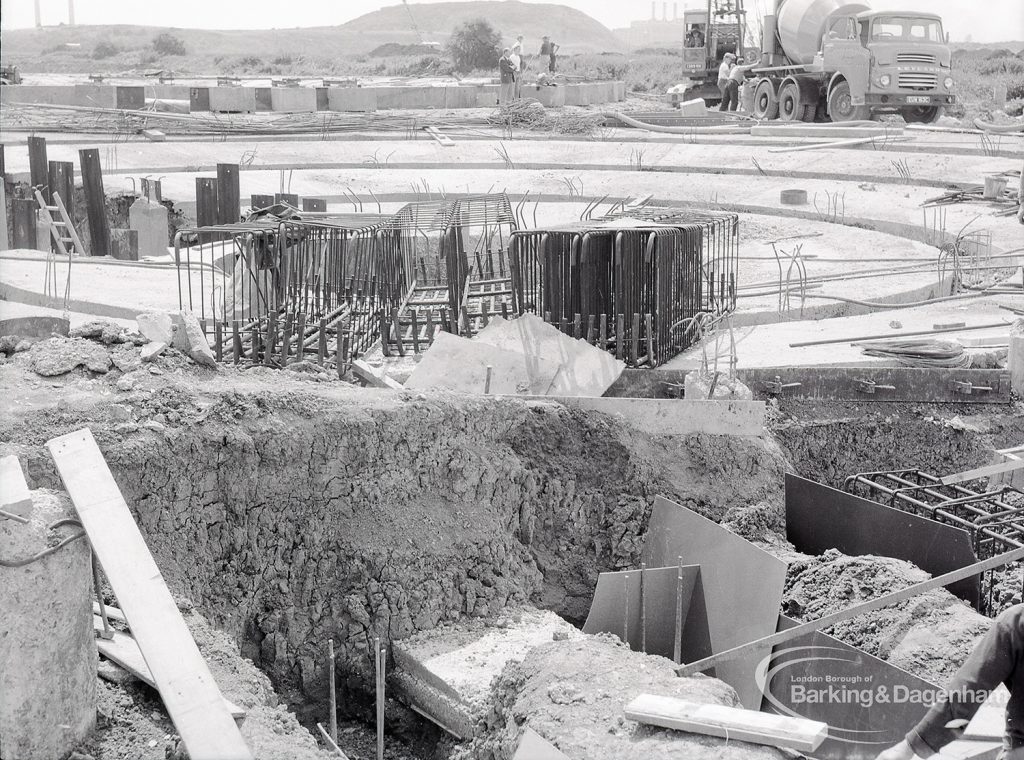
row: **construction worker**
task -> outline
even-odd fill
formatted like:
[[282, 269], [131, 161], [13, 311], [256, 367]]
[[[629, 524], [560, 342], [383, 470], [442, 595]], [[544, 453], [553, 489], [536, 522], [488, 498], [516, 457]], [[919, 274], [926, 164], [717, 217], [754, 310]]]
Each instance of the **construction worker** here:
[[500, 82], [498, 104], [505, 105], [511, 102], [514, 97], [515, 89], [515, 65], [511, 57], [511, 49], [506, 46], [503, 50], [498, 62]]
[[729, 77], [733, 64], [736, 59], [735, 53], [728, 52], [723, 56], [723, 61], [719, 68], [718, 79], [717, 83], [722, 97], [719, 111], [728, 111], [730, 103], [731, 97], [729, 90]]
[[733, 65], [730, 70], [727, 82], [727, 88], [730, 101], [730, 111], [735, 111], [739, 108], [740, 94], [739, 96], [740, 87], [745, 81], [747, 72], [759, 65], [757, 63], [748, 65]]
[[1024, 760], [1024, 604], [1018, 604], [1001, 613], [954, 676], [940, 700], [933, 705], [923, 719], [906, 736], [903, 741], [879, 754], [876, 760], [910, 760], [915, 757], [926, 758], [938, 753], [945, 745], [961, 737], [964, 729], [991, 692], [1002, 682], [1009, 691], [1010, 697], [1006, 707], [1004, 747], [1000, 757], [1004, 760]]
[[703, 48], [705, 45], [705, 37], [699, 25], [695, 24], [692, 24], [683, 44], [688, 48]]
[[543, 36], [540, 51], [540, 56], [548, 58], [548, 69], [549, 73], [554, 73], [556, 66], [556, 53], [560, 46], [551, 41], [548, 36]]
[[521, 91], [524, 67], [525, 67], [525, 59], [522, 52], [522, 42], [523, 38], [520, 34], [511, 49], [511, 59], [515, 67], [515, 73], [514, 96], [517, 99], [521, 98]]

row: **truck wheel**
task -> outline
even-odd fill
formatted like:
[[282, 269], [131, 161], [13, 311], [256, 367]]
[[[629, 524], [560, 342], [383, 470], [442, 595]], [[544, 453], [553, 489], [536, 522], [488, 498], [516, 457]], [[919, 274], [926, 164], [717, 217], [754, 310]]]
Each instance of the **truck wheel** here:
[[808, 107], [801, 104], [799, 88], [795, 83], [789, 83], [782, 87], [779, 94], [779, 118], [783, 121], [803, 121]]
[[870, 116], [870, 108], [866, 106], [853, 106], [849, 83], [844, 81], [835, 86], [829, 96], [828, 101], [828, 112], [833, 122], [842, 122], [868, 120]]
[[769, 120], [777, 118], [779, 111], [779, 104], [778, 99], [771, 81], [764, 79], [757, 84], [754, 94], [754, 101], [753, 114], [756, 118]]
[[907, 123], [918, 123], [931, 124], [936, 122], [943, 114], [944, 110], [942, 106], [920, 106], [918, 107], [910, 107], [902, 109], [901, 114]]

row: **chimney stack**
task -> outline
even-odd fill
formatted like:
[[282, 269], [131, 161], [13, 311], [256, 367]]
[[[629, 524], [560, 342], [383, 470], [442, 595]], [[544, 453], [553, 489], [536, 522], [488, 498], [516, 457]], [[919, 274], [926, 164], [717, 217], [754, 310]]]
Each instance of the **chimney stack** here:
[[68, 22], [69, 26], [75, 26], [74, 4], [74, 0], [68, 0]]
[[663, 11], [662, 20], [664, 21], [668, 19], [667, 12], [667, 2], [663, 2], [662, 6], [662, 13]]
[[652, 0], [651, 5], [651, 19], [652, 21], [656, 20], [656, 4], [655, 0]]
[[42, 27], [41, 16], [40, 4], [40, 0], [34, 0], [35, 25], [37, 29]]
[[[673, 20], [676, 21], [678, 20], [678, 3], [674, 1], [673, 6]], [[69, 0], [69, 2], [71, 1], [73, 0]]]

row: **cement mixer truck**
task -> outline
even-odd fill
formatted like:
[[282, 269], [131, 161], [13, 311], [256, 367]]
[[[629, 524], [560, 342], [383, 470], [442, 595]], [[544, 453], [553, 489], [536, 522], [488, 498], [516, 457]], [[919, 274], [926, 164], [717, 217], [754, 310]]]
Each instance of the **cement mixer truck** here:
[[[926, 12], [873, 11], [864, 3], [841, 0], [775, 0], [775, 13], [764, 17], [761, 50], [743, 50], [739, 41], [734, 51], [743, 59], [758, 62], [749, 74], [746, 86], [753, 88], [753, 113], [757, 118], [793, 121], [862, 121], [880, 113], [900, 113], [907, 122], [931, 123], [939, 119], [945, 107], [954, 103], [951, 54], [940, 17]], [[721, 51], [715, 23], [722, 18], [728, 31], [742, 30], [746, 21], [741, 0], [708, 0], [707, 9], [684, 13], [688, 37], [683, 50], [684, 64], [695, 87], [687, 92], [699, 92], [703, 96], [716, 76]], [[688, 44], [704, 40], [706, 57], [700, 70], [687, 61]]]

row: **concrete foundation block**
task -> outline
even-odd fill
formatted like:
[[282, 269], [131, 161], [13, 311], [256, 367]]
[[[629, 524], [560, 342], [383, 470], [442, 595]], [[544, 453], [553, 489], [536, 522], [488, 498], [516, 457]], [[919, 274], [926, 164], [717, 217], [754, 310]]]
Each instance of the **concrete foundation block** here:
[[168, 252], [168, 220], [169, 214], [167, 208], [160, 204], [151, 202], [145, 198], [138, 198], [129, 209], [129, 228], [138, 232], [138, 254], [140, 258], [151, 256], [166, 256]]
[[[48, 556], [19, 568], [0, 567], [0, 603], [4, 612], [3, 634], [0, 638], [0, 757], [24, 760], [48, 760], [63, 757], [88, 737], [95, 727], [97, 699], [97, 656], [92, 623], [92, 578], [90, 553], [87, 540], [81, 539], [68, 544]], [[31, 492], [33, 507], [29, 524], [0, 519], [0, 554], [6, 558], [25, 558], [48, 548], [55, 532], [63, 539], [81, 530], [73, 527], [61, 527], [52, 532], [47, 526], [58, 520], [76, 516], [69, 500], [63, 493], [41, 489]]]
[[500, 85], [483, 85], [479, 87], [476, 107], [496, 107], [500, 89]]
[[117, 108], [116, 88], [109, 85], [87, 85], [81, 84], [73, 86], [73, 96], [72, 105], [108, 108]]
[[255, 88], [223, 86], [225, 87], [209, 87], [209, 108], [212, 112], [235, 113], [250, 113], [256, 110]]
[[445, 88], [445, 108], [453, 109], [462, 108], [472, 108], [476, 107], [480, 95], [479, 90], [479, 86], [465, 85], [467, 86], [454, 86]]
[[679, 105], [681, 115], [686, 116], [705, 116], [707, 112], [706, 102], [702, 99], [694, 99], [681, 102]]
[[145, 106], [145, 88], [141, 86], [119, 86], [115, 87], [116, 108], [128, 110], [142, 110]]
[[256, 111], [272, 111], [273, 108], [271, 92], [272, 88], [268, 87], [259, 87], [255, 88]]
[[[713, 399], [748, 401], [754, 400], [751, 390], [737, 378], [729, 379], [726, 373], [719, 373], [717, 381], [714, 380], [714, 373], [704, 373], [696, 371], [687, 374], [684, 379], [684, 398], [688, 400]], [[713, 395], [709, 395], [714, 384]]]
[[584, 84], [568, 84], [563, 87], [565, 91], [565, 104], [571, 106], [576, 106], [589, 105], [589, 93]]
[[272, 110], [276, 112], [313, 112], [317, 111], [316, 92], [315, 88], [293, 87], [272, 87], [271, 95]]
[[377, 98], [374, 88], [348, 87], [330, 87], [328, 91], [328, 106], [331, 111], [346, 112], [374, 112], [377, 108]]
[[439, 87], [376, 87], [377, 105], [379, 109], [428, 109], [445, 107], [445, 88]]
[[549, 86], [531, 85], [523, 88], [523, 96], [534, 98], [547, 108], [559, 108], [565, 105], [565, 88], [561, 86]]
[[210, 109], [210, 87], [192, 87], [189, 92], [190, 108], [190, 112], [208, 112]]

